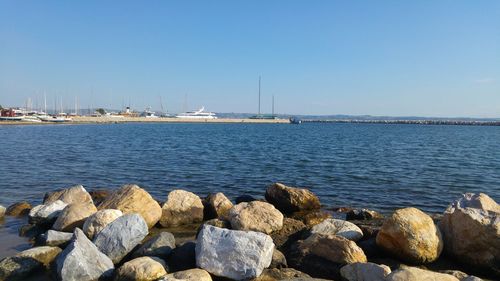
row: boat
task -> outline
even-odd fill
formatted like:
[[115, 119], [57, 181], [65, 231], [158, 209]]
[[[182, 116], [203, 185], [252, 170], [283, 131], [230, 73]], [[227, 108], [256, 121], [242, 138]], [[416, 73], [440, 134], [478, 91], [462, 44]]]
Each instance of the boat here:
[[147, 107], [141, 114], [140, 116], [142, 117], [151, 118], [158, 118], [160, 117], [156, 115], [154, 111], [151, 111], [151, 107]]
[[289, 119], [291, 124], [301, 124], [302, 122], [302, 120], [299, 120], [301, 119], [294, 117], [292, 117]]
[[205, 108], [202, 106], [199, 110], [195, 111], [191, 111], [183, 113], [178, 114], [176, 117], [177, 118], [192, 119], [215, 119], [218, 117], [214, 114], [216, 113], [208, 112], [204, 112]]

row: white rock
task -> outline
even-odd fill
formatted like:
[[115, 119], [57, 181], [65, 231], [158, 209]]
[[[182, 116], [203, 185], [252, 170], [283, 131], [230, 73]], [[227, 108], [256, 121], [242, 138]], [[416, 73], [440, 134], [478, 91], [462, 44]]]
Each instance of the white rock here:
[[91, 239], [98, 233], [107, 225], [115, 220], [124, 214], [119, 210], [113, 209], [104, 209], [97, 212], [88, 217], [83, 226], [83, 230], [86, 235]]
[[28, 215], [30, 223], [38, 224], [49, 223], [56, 220], [59, 215], [62, 211], [68, 204], [67, 204], [60, 200], [57, 200], [47, 205], [40, 205], [36, 206], [30, 210], [29, 215]]
[[355, 263], [344, 266], [340, 269], [340, 275], [348, 281], [386, 281], [386, 276], [390, 274], [392, 270], [388, 266], [384, 265], [380, 265], [373, 263], [367, 262], [369, 263]]
[[363, 237], [363, 233], [361, 229], [353, 223], [343, 220], [330, 218], [325, 220], [322, 222], [316, 225], [311, 229], [311, 233], [326, 234], [332, 234], [346, 238], [353, 241], [357, 241]]
[[42, 234], [42, 243], [47, 246], [58, 246], [63, 245], [67, 243], [72, 239], [73, 235], [73, 233], [63, 232], [52, 230], [48, 230], [46, 233]]

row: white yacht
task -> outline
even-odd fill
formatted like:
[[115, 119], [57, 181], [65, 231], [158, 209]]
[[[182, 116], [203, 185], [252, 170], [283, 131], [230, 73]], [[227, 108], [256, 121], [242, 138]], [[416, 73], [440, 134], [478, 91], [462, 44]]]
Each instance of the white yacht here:
[[208, 112], [204, 112], [205, 108], [202, 106], [199, 110], [195, 111], [191, 111], [183, 113], [181, 113], [176, 116], [177, 118], [194, 119], [215, 119], [217, 118], [215, 114], [216, 113]]
[[152, 118], [158, 118], [160, 117], [156, 115], [154, 111], [151, 111], [151, 107], [147, 107], [141, 114], [141, 117]]

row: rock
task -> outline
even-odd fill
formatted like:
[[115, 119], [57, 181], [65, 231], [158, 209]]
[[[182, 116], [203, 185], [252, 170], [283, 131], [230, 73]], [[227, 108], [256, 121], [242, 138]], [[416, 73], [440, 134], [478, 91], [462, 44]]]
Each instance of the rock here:
[[65, 207], [58, 217], [54, 224], [52, 228], [58, 231], [72, 232], [76, 228], [82, 228], [83, 225], [86, 219], [97, 211], [97, 209], [92, 202], [86, 202], [84, 203], [72, 203]]
[[106, 255], [116, 264], [118, 263], [142, 241], [148, 235], [148, 227], [144, 219], [138, 214], [127, 214], [118, 218], [109, 224], [100, 232], [95, 236], [93, 241], [99, 250]]
[[161, 218], [162, 212], [160, 205], [154, 200], [148, 192], [136, 185], [125, 185], [107, 198], [99, 205], [99, 210], [108, 209], [118, 209], [124, 214], [139, 213], [146, 222], [149, 228], [153, 227]]
[[357, 241], [363, 237], [363, 233], [361, 229], [354, 224], [347, 221], [336, 219], [327, 219], [320, 223], [321, 224], [316, 225], [311, 229], [311, 233], [326, 234], [331, 234], [343, 237], [353, 241]]
[[232, 202], [222, 193], [218, 192], [220, 193], [210, 194], [204, 201], [205, 219], [210, 219], [222, 217], [227, 215], [229, 211], [233, 206]]
[[380, 265], [373, 263], [367, 262], [369, 263], [357, 263], [349, 264], [345, 266], [340, 269], [341, 276], [348, 281], [386, 281], [386, 276], [390, 274], [392, 270], [388, 266], [384, 265]]
[[280, 269], [265, 269], [262, 274], [258, 277], [251, 281], [328, 281], [325, 279], [321, 279], [313, 278], [307, 274], [292, 268], [284, 268]]
[[190, 270], [181, 271], [166, 275], [165, 277], [159, 280], [160, 281], [212, 281], [211, 275], [206, 271], [201, 269], [188, 269]]
[[287, 214], [294, 212], [306, 210], [315, 210], [321, 207], [320, 203], [319, 198], [310, 191], [306, 189], [302, 189], [298, 188], [290, 187], [280, 183], [275, 183], [267, 188], [265, 196], [266, 200], [275, 206], [279, 210]]
[[500, 213], [495, 211], [498, 207], [494, 201], [485, 194], [473, 195], [475, 194], [464, 194], [461, 198], [454, 202], [445, 212], [440, 224], [443, 235], [445, 250], [450, 256], [463, 263], [485, 270], [493, 272], [500, 277]]
[[196, 260], [197, 266], [217, 276], [225, 277], [240, 280], [258, 277], [262, 273], [263, 269], [267, 267], [271, 264], [274, 247], [271, 237], [265, 234], [259, 232], [230, 230], [205, 225], [198, 236], [196, 248]]
[[236, 205], [237, 204], [244, 202], [249, 202], [256, 201], [257, 199], [250, 195], [242, 195], [235, 198]]
[[104, 209], [98, 211], [87, 218], [83, 226], [83, 230], [86, 235], [91, 239], [98, 233], [107, 225], [112, 222], [119, 217], [124, 214], [119, 210], [113, 209]]
[[337, 264], [347, 264], [359, 262], [367, 262], [367, 259], [362, 249], [357, 246], [356, 243], [343, 237], [330, 234], [325, 235], [323, 234], [313, 234], [305, 240], [303, 242], [299, 247], [304, 253], [310, 253], [323, 258]]
[[94, 203], [89, 193], [85, 189], [82, 185], [77, 185], [72, 187], [54, 192], [46, 193], [44, 197], [43, 204], [46, 205], [50, 204], [58, 200], [60, 200], [67, 204], [82, 203]]
[[288, 267], [285, 255], [281, 252], [279, 250], [275, 249], [273, 252], [271, 264], [269, 267], [270, 268], [279, 268], [279, 269]]
[[161, 232], [161, 233], [153, 237], [147, 241], [138, 249], [133, 253], [132, 257], [151, 256], [155, 256], [165, 258], [169, 256], [175, 247], [175, 240], [174, 235], [168, 232]]
[[93, 200], [95, 205], [98, 206], [107, 198], [112, 194], [109, 190], [94, 190], [89, 192], [90, 196], [91, 195], [92, 200]]
[[229, 220], [233, 229], [238, 230], [249, 230], [262, 232], [268, 234], [274, 231], [279, 230], [283, 227], [283, 214], [272, 205], [268, 203], [256, 201], [245, 203], [241, 203], [234, 206], [229, 213]]
[[4, 217], [6, 212], [6, 208], [0, 205], [0, 218], [3, 218]]
[[196, 243], [192, 241], [188, 241], [174, 248], [171, 254], [168, 258], [168, 267], [172, 272], [178, 271], [182, 271], [191, 269], [196, 268], [196, 257], [195, 253]]
[[[23, 201], [21, 202], [15, 203], [9, 206], [6, 211], [6, 215], [13, 216], [24, 216], [28, 214], [32, 207], [31, 204], [25, 201]], [[0, 213], [1, 214], [1, 210]]]
[[355, 209], [348, 211], [346, 214], [346, 220], [365, 220], [378, 219], [383, 218], [383, 215], [375, 211], [370, 210], [366, 209]]
[[443, 248], [443, 242], [440, 231], [434, 223], [431, 217], [416, 208], [403, 208], [395, 211], [390, 218], [385, 221], [377, 235], [376, 242], [378, 246], [394, 256], [410, 263], [419, 264], [431, 262], [435, 261], [439, 256]]
[[438, 272], [440, 273], [452, 275], [453, 276], [460, 280], [464, 279], [468, 277], [468, 274], [465, 273], [461, 271], [455, 270], [439, 270]]
[[41, 235], [47, 231], [48, 230], [44, 227], [40, 225], [31, 224], [27, 224], [20, 227], [19, 232], [19, 236], [22, 237], [26, 237], [32, 239], [37, 237]]
[[301, 221], [289, 218], [283, 218], [283, 227], [279, 230], [275, 231], [270, 234], [276, 247], [279, 249], [283, 249], [290, 245], [298, 240], [302, 239], [303, 234], [306, 227]]
[[41, 241], [42, 239], [41, 244], [45, 245], [46, 246], [63, 246], [70, 242], [73, 236], [73, 233], [62, 232], [53, 230], [48, 230], [46, 233], [42, 234]]
[[360, 228], [363, 233], [363, 237], [362, 240], [373, 238], [376, 238], [384, 222], [384, 219], [373, 219], [369, 220], [354, 220], [348, 221], [354, 224], [358, 227]]
[[68, 204], [67, 204], [60, 200], [58, 200], [46, 205], [40, 205], [36, 206], [30, 210], [28, 217], [31, 224], [49, 224], [54, 222], [62, 211]]
[[321, 210], [316, 210], [314, 211], [305, 211], [297, 212], [292, 214], [291, 217], [295, 219], [300, 220], [308, 227], [312, 227], [320, 223], [329, 218], [333, 218], [331, 214], [325, 211]]
[[460, 280], [451, 275], [439, 273], [434, 272], [413, 267], [407, 267], [405, 266], [401, 268], [394, 271], [386, 277], [386, 281], [457, 281]]
[[203, 212], [204, 207], [202, 202], [200, 198], [193, 193], [187, 191], [181, 190], [174, 190], [169, 193], [166, 203], [162, 207], [162, 213], [160, 223], [163, 227], [179, 226], [180, 225], [195, 223], [203, 221]]
[[100, 252], [96, 246], [86, 237], [82, 230], [76, 228], [72, 240], [62, 253], [56, 258], [56, 271], [59, 280], [70, 281], [88, 281], [101, 280], [112, 276], [114, 268], [113, 262], [104, 254]]
[[167, 273], [165, 269], [165, 262], [157, 257], [139, 257], [125, 263], [116, 271], [115, 281], [153, 281], [158, 279], [166, 275]]
[[0, 280], [22, 280], [34, 272], [45, 267], [49, 267], [56, 257], [61, 251], [61, 249], [57, 247], [49, 247], [44, 246], [40, 247], [35, 247], [21, 252], [12, 257], [8, 257], [0, 261]]
[[482, 279], [475, 276], [468, 276], [465, 278], [459, 280], [461, 281], [483, 281]]

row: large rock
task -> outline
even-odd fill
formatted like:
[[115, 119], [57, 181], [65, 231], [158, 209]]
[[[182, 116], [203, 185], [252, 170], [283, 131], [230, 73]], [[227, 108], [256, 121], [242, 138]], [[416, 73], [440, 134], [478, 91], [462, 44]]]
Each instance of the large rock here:
[[57, 247], [49, 247], [43, 246], [41, 247], [35, 247], [19, 253], [12, 257], [8, 257], [0, 261], [0, 280], [21, 280], [38, 270], [46, 267], [47, 269], [61, 251], [61, 249]]
[[216, 218], [223, 217], [227, 215], [229, 211], [233, 206], [232, 202], [222, 193], [218, 192], [220, 193], [211, 194], [205, 198], [204, 203], [205, 219], [211, 219]]
[[386, 281], [458, 281], [460, 280], [451, 275], [440, 273], [430, 271], [421, 269], [414, 267], [407, 267], [405, 266], [401, 268], [394, 271], [386, 277]]
[[[28, 214], [32, 207], [31, 204], [26, 201], [22, 201], [22, 202], [15, 203], [9, 206], [6, 211], [6, 215], [13, 216], [24, 216]], [[1, 214], [1, 210], [0, 212]]]
[[165, 262], [159, 258], [153, 257], [139, 257], [123, 264], [116, 272], [115, 281], [152, 281], [157, 280], [167, 274], [165, 267]]
[[60, 200], [67, 204], [82, 203], [94, 203], [89, 193], [85, 189], [82, 185], [77, 185], [72, 187], [65, 189], [49, 193], [46, 193], [43, 202], [44, 205], [50, 204], [58, 200]]
[[159, 280], [160, 281], [212, 281], [211, 275], [206, 271], [202, 269], [188, 269], [190, 270], [181, 271], [166, 275], [165, 277]]
[[114, 268], [113, 262], [105, 255], [99, 251], [97, 247], [91, 242], [79, 228], [76, 228], [71, 242], [59, 256], [56, 260], [56, 271], [59, 280], [70, 281], [92, 281], [101, 280], [112, 276]]
[[46, 246], [62, 246], [70, 242], [73, 236], [73, 233], [62, 232], [53, 230], [48, 230], [47, 232], [41, 235], [41, 244], [45, 245]]
[[380, 265], [368, 262], [369, 263], [357, 263], [349, 264], [345, 266], [340, 269], [341, 276], [348, 281], [386, 281], [386, 276], [390, 274], [392, 270], [388, 266], [384, 265]]
[[385, 221], [377, 235], [376, 240], [377, 245], [391, 254], [407, 262], [417, 264], [432, 262], [438, 258], [443, 248], [443, 241], [439, 229], [434, 223], [431, 217], [416, 208], [404, 208], [396, 211]]
[[4, 217], [6, 212], [6, 208], [5, 207], [0, 205], [0, 218], [3, 218]]
[[173, 190], [168, 195], [167, 200], [162, 207], [162, 213], [160, 223], [163, 227], [169, 227], [201, 222], [203, 219], [204, 207], [200, 197], [188, 191], [180, 190]]
[[306, 210], [313, 210], [321, 208], [319, 198], [310, 191], [305, 189], [290, 187], [280, 183], [275, 183], [267, 188], [265, 196], [266, 200], [272, 204], [278, 209], [283, 212], [288, 214], [289, 213]]
[[343, 237], [330, 234], [326, 235], [322, 234], [313, 234], [301, 243], [299, 247], [304, 253], [309, 253], [323, 258], [337, 264], [347, 264], [359, 262], [363, 263], [368, 261], [362, 249], [356, 245], [356, 243]]
[[58, 200], [46, 205], [40, 205], [36, 206], [30, 210], [29, 215], [29, 222], [33, 224], [49, 224], [54, 222], [62, 211], [68, 204], [60, 200]]
[[257, 201], [253, 201], [251, 202], [246, 202], [235, 205], [229, 212], [229, 218], [232, 228], [238, 230], [248, 230], [262, 232], [268, 234], [274, 231], [279, 230], [283, 227], [283, 214], [272, 205], [268, 203]]
[[456, 200], [445, 212], [440, 224], [444, 239], [445, 251], [459, 261], [481, 269], [495, 272], [500, 277], [500, 212], [498, 212], [499, 206], [493, 199], [484, 194], [468, 194], [463, 195], [460, 199]]
[[162, 211], [160, 205], [151, 196], [148, 192], [136, 185], [125, 185], [108, 197], [98, 206], [99, 210], [108, 209], [117, 209], [121, 211], [125, 214], [137, 213], [141, 215], [146, 222], [149, 228], [153, 227], [160, 219], [162, 215]]
[[359, 227], [352, 223], [347, 221], [336, 219], [327, 219], [322, 222], [312, 227], [311, 232], [312, 234], [316, 233], [323, 234], [331, 234], [343, 237], [353, 241], [357, 241], [363, 237], [363, 232]]
[[58, 231], [72, 232], [76, 228], [82, 228], [83, 225], [86, 219], [97, 211], [97, 209], [92, 202], [85, 202], [83, 203], [74, 203], [70, 204], [64, 208], [55, 222], [52, 228]]
[[85, 221], [83, 228], [84, 233], [91, 239], [98, 233], [107, 225], [115, 220], [124, 214], [119, 210], [113, 209], [103, 209], [105, 210], [100, 210], [88, 217]]
[[265, 234], [259, 232], [230, 230], [205, 225], [198, 236], [196, 248], [196, 258], [197, 266], [217, 276], [240, 280], [258, 277], [262, 273], [263, 269], [267, 267], [271, 264], [274, 247], [271, 237]]
[[116, 264], [118, 263], [142, 241], [148, 235], [148, 226], [140, 214], [127, 214], [118, 218], [108, 225], [94, 237], [94, 243], [100, 251], [109, 257]]
[[155, 256], [165, 258], [169, 256], [175, 247], [175, 240], [174, 235], [168, 232], [161, 232], [161, 233], [151, 238], [142, 245], [133, 253], [133, 257], [150, 256]]

